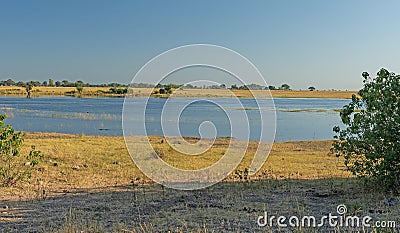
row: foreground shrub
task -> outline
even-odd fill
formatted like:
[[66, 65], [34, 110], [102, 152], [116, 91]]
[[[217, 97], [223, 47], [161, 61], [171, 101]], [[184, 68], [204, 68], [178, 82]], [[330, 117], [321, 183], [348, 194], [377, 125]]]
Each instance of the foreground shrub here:
[[351, 102], [342, 109], [340, 113], [342, 121], [348, 128], [341, 129], [337, 126], [333, 128], [337, 135], [333, 147], [338, 156], [344, 156], [345, 160], [345, 164], [352, 173], [360, 177], [365, 177], [367, 181], [374, 181], [385, 190], [400, 191], [400, 76], [389, 72], [385, 69], [381, 69], [375, 78], [371, 78], [367, 72], [362, 73], [364, 86], [359, 92], [360, 98], [353, 95]]
[[39, 162], [44, 156], [32, 146], [32, 147], [28, 155], [25, 156], [25, 159], [19, 159], [20, 155], [20, 148], [23, 142], [22, 133], [20, 132], [15, 132], [12, 126], [3, 124], [6, 117], [4, 114], [0, 114], [0, 186], [12, 186], [16, 184], [21, 181], [28, 180], [31, 178], [32, 171], [36, 168]]

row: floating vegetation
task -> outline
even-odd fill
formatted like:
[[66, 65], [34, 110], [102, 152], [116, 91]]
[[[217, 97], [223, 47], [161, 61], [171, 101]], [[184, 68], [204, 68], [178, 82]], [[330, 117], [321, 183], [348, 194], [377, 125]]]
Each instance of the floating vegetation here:
[[31, 116], [42, 117], [60, 118], [69, 119], [73, 119], [94, 120], [117, 120], [121, 119], [121, 116], [116, 114], [102, 113], [97, 114], [87, 113], [77, 113], [79, 112], [71, 113], [63, 113], [47, 111], [30, 110], [26, 109], [19, 109], [19, 112], [23, 113], [27, 113], [29, 112]]
[[51, 114], [51, 117], [62, 117], [66, 118], [70, 116], [68, 114], [64, 114], [56, 113], [55, 114]]
[[277, 111], [286, 112], [327, 112], [330, 110], [328, 109], [277, 109]]
[[246, 111], [251, 110], [259, 110], [259, 108], [243, 107], [245, 108], [235, 108], [235, 110], [242, 110]]
[[11, 111], [15, 110], [15, 108], [9, 107], [0, 107], [0, 110], [3, 111]]
[[[354, 112], [360, 112], [363, 110], [358, 109], [354, 109], [353, 113]], [[339, 112], [340, 114], [341, 110], [342, 109], [335, 109], [332, 111]]]
[[31, 110], [23, 108], [18, 110], [21, 112], [34, 112], [34, 110]]

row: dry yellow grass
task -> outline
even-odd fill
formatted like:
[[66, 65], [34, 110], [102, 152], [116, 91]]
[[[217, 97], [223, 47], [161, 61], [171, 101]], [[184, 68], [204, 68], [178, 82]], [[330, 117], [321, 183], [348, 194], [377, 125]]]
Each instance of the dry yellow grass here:
[[[173, 93], [173, 97], [220, 97], [227, 98], [236, 96], [242, 98], [264, 97], [267, 96], [266, 91], [260, 90], [255, 90], [251, 92], [244, 90], [235, 90], [231, 91], [226, 89], [180, 89]], [[286, 91], [280, 90], [271, 90], [272, 97], [279, 98], [334, 98], [349, 99], [354, 94], [358, 93], [355, 91], [317, 91], [295, 90]], [[32, 91], [32, 96], [55, 96], [74, 95], [70, 93], [77, 90], [75, 87], [34, 87]], [[84, 97], [99, 96], [108, 96], [123, 97], [126, 95], [120, 94], [112, 94], [106, 93], [111, 88], [107, 87], [84, 87], [82, 95]], [[7, 95], [16, 96], [25, 96], [27, 91], [22, 87], [6, 87], [2, 86], [0, 89], [0, 95], [7, 96]], [[131, 88], [131, 96], [138, 97], [146, 96], [154, 90], [151, 88]], [[160, 97], [167, 97], [167, 95], [153, 95]], [[78, 96], [76, 92], [74, 96]]]
[[[233, 174], [225, 181], [205, 189], [190, 191], [173, 190], [150, 183], [134, 165], [127, 151], [122, 137], [89, 136], [48, 133], [27, 133], [25, 139], [24, 152], [32, 143], [47, 156], [42, 165], [46, 170], [39, 176], [41, 180], [32, 180], [32, 184], [16, 188], [0, 188], [0, 228], [8, 232], [26, 231], [31, 232], [259, 232], [282, 232], [282, 228], [276, 227], [259, 228], [256, 220], [266, 212], [276, 216], [299, 216], [312, 215], [319, 219], [328, 213], [336, 214], [336, 207], [340, 204], [345, 204], [349, 215], [372, 216], [374, 220], [400, 221], [398, 204], [393, 206], [385, 204], [386, 200], [397, 196], [364, 188], [344, 170], [342, 159], [337, 158], [329, 153], [332, 141], [311, 141], [276, 143], [265, 165], [257, 175], [247, 180], [240, 180]], [[219, 158], [229, 139], [220, 139], [212, 150], [217, 153], [206, 153], [190, 160], [178, 154], [171, 152], [165, 142], [161, 143], [162, 137], [152, 137], [151, 141], [158, 150], [165, 152], [162, 157], [166, 162], [182, 167], [190, 168], [209, 164], [208, 159], [214, 160]], [[363, 228], [326, 227], [321, 228], [305, 227], [286, 228], [291, 232], [364, 232]], [[250, 144], [250, 150], [237, 170], [242, 170], [249, 165], [254, 146]], [[396, 229], [388, 228], [386, 232], [396, 232]], [[32, 201], [24, 201], [28, 198], [36, 198]], [[373, 229], [369, 232], [381, 232]]]
[[295, 90], [288, 91], [278, 90], [271, 91], [273, 97], [278, 98], [332, 98], [349, 99], [351, 98], [353, 94], [358, 96], [357, 91], [315, 91]]
[[[40, 182], [32, 181], [40, 185], [40, 189], [52, 194], [67, 192], [78, 189], [87, 188], [98, 188], [125, 185], [141, 180], [149, 181], [134, 164], [126, 148], [123, 137], [111, 136], [92, 136], [70, 135], [51, 133], [27, 133], [24, 145], [23, 152], [26, 153], [31, 145], [36, 145], [36, 149], [41, 151], [45, 156], [45, 161], [41, 164], [45, 169], [43, 173], [39, 173], [34, 177], [40, 177]], [[349, 173], [345, 171], [342, 160], [329, 153], [332, 141], [310, 141], [308, 142], [297, 142], [275, 143], [266, 163], [258, 173], [249, 179], [283, 179], [287, 178], [302, 179], [317, 179], [329, 177], [348, 177]], [[206, 167], [220, 159], [226, 148], [229, 139], [217, 139], [217, 145], [207, 152], [198, 156], [188, 156], [182, 155], [170, 149], [167, 143], [161, 143], [162, 139], [154, 136], [151, 140], [156, 149], [161, 155], [162, 159], [173, 166], [186, 169], [194, 169]], [[0, 189], [3, 194], [8, 193], [7, 197], [19, 195], [26, 196], [38, 187], [30, 185], [25, 188], [23, 192], [19, 189]], [[241, 171], [249, 167], [253, 157], [255, 145], [251, 144], [242, 162], [236, 170]], [[226, 179], [236, 181], [238, 178], [234, 173]]]

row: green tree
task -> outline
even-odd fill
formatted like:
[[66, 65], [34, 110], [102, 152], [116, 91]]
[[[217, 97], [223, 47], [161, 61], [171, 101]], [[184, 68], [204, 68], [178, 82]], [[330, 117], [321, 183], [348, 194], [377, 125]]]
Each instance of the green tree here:
[[121, 88], [113, 87], [109, 89], [109, 93], [114, 94], [126, 94], [128, 92], [128, 88]]
[[315, 91], [317, 89], [315, 87], [311, 86], [307, 88], [309, 89], [307, 90], [311, 91]]
[[280, 88], [282, 90], [290, 90], [290, 86], [287, 84], [282, 84]]
[[78, 92], [79, 96], [81, 96], [83, 91], [83, 86], [81, 85], [77, 85], [76, 88]]
[[14, 86], [16, 83], [11, 79], [9, 79], [5, 81], [4, 84], [6, 86]]
[[238, 90], [239, 89], [236, 84], [233, 84], [233, 86], [232, 84], [230, 89], [233, 90]]
[[168, 94], [172, 94], [172, 84], [167, 84], [169, 85], [166, 85], [164, 89], [165, 89], [165, 93]]
[[41, 83], [38, 81], [29, 81], [29, 84], [30, 82], [33, 86], [38, 87], [36, 86], [41, 86]]
[[26, 83], [21, 81], [20, 81], [16, 83], [16, 86], [23, 87], [25, 87]]
[[84, 86], [84, 82], [80, 80], [79, 80], [75, 82], [75, 86], [77, 87], [78, 86]]
[[53, 79], [49, 79], [48, 85], [51, 87], [54, 87], [54, 80]]
[[365, 72], [361, 75], [364, 77], [364, 86], [358, 93], [360, 97], [353, 95], [350, 103], [344, 106], [340, 113], [342, 121], [346, 126], [345, 130], [337, 126], [333, 130], [338, 134], [334, 137], [337, 139], [333, 145], [333, 149], [338, 156], [344, 156], [345, 160], [345, 164], [352, 173], [360, 177], [365, 177], [367, 181], [377, 181], [383, 188], [400, 191], [400, 76], [383, 69], [381, 69], [375, 78], [371, 78], [369, 74]]
[[33, 85], [32, 82], [29, 82], [25, 84], [25, 88], [27, 92], [27, 98], [31, 98], [31, 90], [33, 89]]
[[61, 85], [61, 86], [66, 87], [70, 86], [70, 82], [67, 80], [62, 80]]
[[249, 90], [248, 86], [246, 85], [242, 85], [244, 86], [240, 86], [239, 89], [240, 90]]
[[15, 132], [12, 126], [3, 124], [5, 119], [6, 119], [6, 115], [1, 113], [0, 118], [0, 186], [12, 186], [31, 177], [32, 172], [43, 158], [43, 156], [40, 151], [36, 151], [33, 145], [29, 153], [25, 158], [25, 162], [18, 159], [20, 155], [20, 148], [23, 142], [22, 133], [20, 132]]

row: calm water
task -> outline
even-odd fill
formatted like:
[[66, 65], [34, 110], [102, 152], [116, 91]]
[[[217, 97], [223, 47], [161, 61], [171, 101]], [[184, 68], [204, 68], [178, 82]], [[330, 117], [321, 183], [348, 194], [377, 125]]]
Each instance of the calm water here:
[[[7, 113], [6, 123], [13, 125], [15, 129], [23, 131], [40, 132], [54, 132], [93, 135], [122, 135], [122, 111], [124, 98], [74, 98], [66, 97], [34, 98], [30, 99], [10, 97], [0, 97], [0, 113]], [[275, 102], [277, 122], [276, 135], [276, 141], [289, 141], [319, 139], [332, 139], [333, 134], [332, 129], [334, 125], [341, 125], [339, 113], [333, 110], [339, 109], [350, 101], [339, 99], [301, 99], [275, 98]], [[202, 122], [207, 121], [213, 122], [218, 136], [230, 136], [229, 120], [225, 112], [216, 106], [205, 101], [201, 101], [187, 107], [180, 115], [179, 128], [183, 136], [199, 136], [199, 127]], [[226, 99], [218, 99], [229, 112], [239, 114], [246, 113], [249, 119], [251, 132], [250, 139], [254, 140], [258, 138], [260, 133], [260, 119], [258, 111], [254, 111], [255, 103], [250, 99], [240, 99], [246, 110], [231, 107], [234, 99]], [[149, 135], [161, 135], [161, 109], [167, 99], [151, 98], [147, 106], [146, 115], [146, 129]], [[128, 113], [133, 123], [143, 112], [133, 110]], [[177, 123], [167, 118], [162, 121], [165, 125]], [[134, 101], [145, 101], [145, 98], [138, 98]], [[179, 105], [179, 101], [186, 101], [183, 99], [174, 99]], [[264, 111], [273, 111], [268, 106]], [[240, 134], [235, 136], [240, 139]]]

